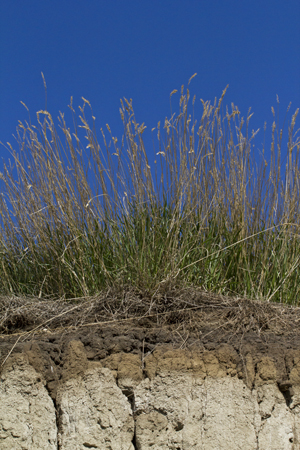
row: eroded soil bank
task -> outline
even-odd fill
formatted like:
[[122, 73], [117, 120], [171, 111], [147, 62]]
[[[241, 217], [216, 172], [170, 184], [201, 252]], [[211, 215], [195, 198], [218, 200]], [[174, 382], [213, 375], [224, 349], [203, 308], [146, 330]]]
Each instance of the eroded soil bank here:
[[[36, 308], [40, 308], [42, 303], [35, 300], [2, 299], [2, 304], [6, 306], [6, 314], [0, 338], [1, 377], [0, 394], [0, 449], [111, 449], [116, 450], [151, 449], [219, 449], [283, 450], [300, 449], [300, 334], [297, 326], [300, 315], [299, 308], [290, 308], [238, 298], [232, 299], [199, 292], [185, 290], [174, 293], [166, 293], [157, 298], [138, 298], [128, 301], [114, 298], [113, 304], [120, 304], [118, 315], [108, 295], [105, 302], [100, 298], [95, 298], [83, 305], [57, 303], [54, 313], [54, 303], [44, 301], [44, 315], [31, 313]], [[53, 313], [51, 321], [45, 311]]]

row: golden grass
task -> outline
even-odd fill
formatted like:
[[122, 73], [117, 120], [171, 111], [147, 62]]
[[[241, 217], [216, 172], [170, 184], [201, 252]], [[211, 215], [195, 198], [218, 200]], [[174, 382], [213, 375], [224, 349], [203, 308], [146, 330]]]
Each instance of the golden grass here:
[[[300, 140], [295, 126], [298, 109], [292, 117], [289, 126], [287, 143], [282, 143], [282, 132], [274, 122], [272, 126], [272, 143], [268, 160], [263, 147], [258, 157], [254, 144], [257, 132], [249, 133], [250, 110], [245, 121], [235, 104], [223, 111], [224, 90], [218, 102], [202, 102], [203, 111], [198, 124], [194, 117], [195, 96], [192, 101], [193, 113], [189, 113], [190, 92], [182, 86], [179, 103], [179, 114], [174, 114], [156, 127], [157, 141], [155, 145], [155, 184], [143, 140], [145, 125], [136, 123], [132, 101], [121, 101], [120, 113], [124, 124], [124, 135], [120, 143], [107, 125], [109, 140], [101, 129], [106, 156], [97, 140], [95, 119], [89, 102], [84, 98], [78, 119], [71, 100], [70, 106], [74, 123], [73, 132], [66, 124], [64, 114], [60, 113], [58, 131], [48, 110], [37, 112], [37, 125], [19, 123], [17, 137], [19, 148], [18, 153], [8, 144], [13, 163], [5, 163], [1, 177], [4, 188], [0, 197], [0, 293], [5, 296], [13, 294], [30, 297], [63, 299], [93, 296], [110, 286], [130, 284], [153, 294], [163, 283], [199, 287], [204, 290], [229, 295], [239, 295], [297, 305], [299, 300], [300, 273], [299, 218], [299, 160]], [[91, 109], [92, 127], [87, 123], [86, 108]], [[161, 172], [157, 179], [158, 160]], [[281, 155], [287, 153], [286, 161]]]

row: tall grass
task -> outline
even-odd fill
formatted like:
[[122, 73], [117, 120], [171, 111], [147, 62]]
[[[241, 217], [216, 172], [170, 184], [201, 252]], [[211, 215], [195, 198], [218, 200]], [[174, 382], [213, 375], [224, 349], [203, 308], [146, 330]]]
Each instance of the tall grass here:
[[[13, 293], [24, 296], [71, 298], [90, 296], [117, 283], [124, 286], [130, 284], [152, 293], [162, 283], [196, 286], [218, 293], [240, 295], [298, 305], [300, 286], [300, 252], [299, 159], [300, 141], [295, 126], [298, 109], [289, 123], [288, 143], [282, 144], [282, 130], [273, 122], [270, 156], [266, 161], [264, 147], [258, 157], [254, 142], [256, 133], [249, 134], [250, 110], [245, 121], [233, 103], [224, 113], [223, 100], [226, 88], [218, 102], [202, 102], [203, 110], [199, 123], [189, 113], [190, 92], [182, 87], [178, 114], [157, 125], [155, 184], [143, 140], [144, 125], [137, 124], [131, 101], [121, 101], [120, 113], [124, 124], [124, 135], [121, 143], [112, 135], [108, 124], [109, 141], [101, 129], [106, 158], [97, 139], [95, 119], [92, 115], [92, 127], [88, 123], [85, 109], [91, 105], [84, 98], [78, 119], [71, 100], [70, 108], [73, 116], [73, 132], [66, 125], [64, 114], [60, 113], [58, 131], [48, 111], [37, 112], [37, 126], [19, 122], [17, 137], [19, 148], [18, 153], [8, 144], [13, 163], [5, 163], [1, 175], [3, 188], [0, 197], [0, 292], [6, 295]], [[287, 151], [287, 161], [282, 163], [282, 151]], [[85, 140], [83, 144], [79, 134], [83, 131]]]

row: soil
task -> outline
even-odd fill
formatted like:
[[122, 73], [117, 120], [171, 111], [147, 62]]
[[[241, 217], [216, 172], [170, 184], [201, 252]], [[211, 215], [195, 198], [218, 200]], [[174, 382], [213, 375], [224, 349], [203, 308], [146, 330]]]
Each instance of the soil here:
[[[110, 288], [93, 298], [64, 300], [56, 300], [16, 297], [0, 297], [0, 369], [12, 354], [26, 352], [33, 366], [43, 372], [51, 395], [55, 397], [56, 388], [62, 376], [68, 350], [72, 341], [77, 341], [84, 350], [87, 362], [96, 361], [103, 363], [116, 354], [135, 354], [142, 360], [159, 348], [180, 349], [190, 351], [218, 351], [219, 360], [222, 347], [228, 354], [228, 344], [241, 357], [251, 348], [251, 355], [260, 359], [264, 356], [271, 358], [277, 367], [278, 381], [284, 391], [287, 359], [283, 355], [296, 354], [300, 349], [300, 308], [237, 297], [227, 297], [209, 293], [193, 288], [166, 287], [152, 294], [130, 287], [125, 288]], [[75, 364], [69, 364], [69, 372], [81, 370]]]

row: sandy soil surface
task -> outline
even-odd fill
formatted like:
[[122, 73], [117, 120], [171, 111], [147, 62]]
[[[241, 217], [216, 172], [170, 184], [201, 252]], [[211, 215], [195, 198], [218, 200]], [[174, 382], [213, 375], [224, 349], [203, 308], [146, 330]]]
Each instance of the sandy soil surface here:
[[[218, 350], [219, 356], [222, 348], [228, 349], [227, 343], [243, 358], [243, 354], [251, 348], [251, 355], [258, 355], [259, 361], [264, 355], [271, 358], [276, 365], [278, 374], [282, 374], [277, 381], [284, 390], [287, 359], [283, 355], [299, 353], [300, 345], [300, 308], [292, 307], [236, 297], [232, 298], [204, 292], [189, 287], [180, 289], [175, 287], [162, 290], [151, 295], [133, 288], [121, 289], [110, 289], [92, 298], [71, 301], [21, 298], [14, 296], [0, 298], [0, 362], [1, 366], [15, 353], [25, 352], [30, 355], [30, 363], [44, 374], [51, 394], [54, 398], [56, 389], [61, 377], [67, 350], [71, 341], [77, 341], [83, 345], [88, 361], [100, 361], [105, 367], [112, 355], [121, 353], [137, 355], [141, 361], [160, 348], [179, 349], [190, 351], [211, 351]], [[69, 376], [81, 370], [78, 364], [69, 365]]]

